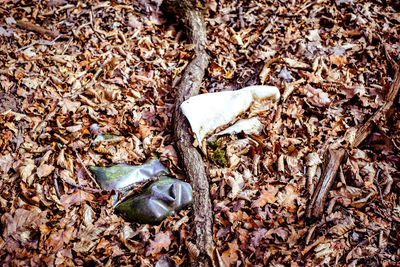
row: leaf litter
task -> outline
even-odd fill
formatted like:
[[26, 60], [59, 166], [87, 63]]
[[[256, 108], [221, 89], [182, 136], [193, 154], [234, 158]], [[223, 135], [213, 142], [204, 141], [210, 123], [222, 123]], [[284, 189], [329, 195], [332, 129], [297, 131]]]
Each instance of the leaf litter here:
[[[232, 90], [259, 84], [271, 85], [279, 88], [283, 98], [275, 108], [252, 109], [264, 127], [260, 134], [225, 135], [219, 148], [227, 154], [226, 167], [203, 155], [209, 175], [214, 214], [215, 255], [224, 266], [264, 265], [321, 266], [373, 265], [392, 266], [399, 262], [399, 174], [400, 120], [397, 101], [386, 120], [377, 121], [373, 133], [359, 148], [347, 151], [349, 156], [342, 166], [327, 199], [321, 220], [311, 221], [304, 216], [307, 204], [321, 174], [321, 160], [328, 144], [340, 144], [348, 130], [369, 118], [384, 102], [385, 91], [393, 80], [388, 62], [381, 52], [385, 42], [398, 52], [399, 12], [395, 2], [389, 1], [279, 1], [223, 1], [208, 0], [204, 10], [211, 60], [203, 86], [204, 93]], [[126, 1], [44, 1], [26, 2], [5, 1], [0, 11], [0, 171], [1, 247], [0, 260], [3, 265], [154, 265], [158, 260], [167, 258], [184, 265], [189, 264], [194, 236], [190, 221], [191, 210], [183, 210], [155, 226], [128, 223], [113, 213], [111, 193], [99, 189], [84, 170], [85, 166], [103, 166], [122, 163], [142, 164], [156, 152], [173, 174], [184, 177], [172, 137], [172, 114], [175, 95], [174, 88], [193, 54], [193, 49], [185, 40], [184, 29], [177, 23], [167, 22], [160, 11], [159, 1], [130, 2]], [[102, 133], [124, 137], [116, 143], [102, 143], [92, 147], [96, 125]]]

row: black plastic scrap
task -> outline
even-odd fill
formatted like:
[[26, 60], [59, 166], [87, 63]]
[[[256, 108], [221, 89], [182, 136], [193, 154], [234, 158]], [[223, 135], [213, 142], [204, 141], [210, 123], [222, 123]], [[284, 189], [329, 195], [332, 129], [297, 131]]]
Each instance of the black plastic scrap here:
[[[101, 186], [107, 191], [116, 190], [128, 196], [115, 206], [115, 210], [123, 216], [126, 220], [142, 223], [148, 223], [152, 224], [161, 222], [164, 219], [192, 203], [193, 199], [192, 187], [187, 183], [167, 176], [168, 171], [156, 157], [139, 166], [133, 166], [125, 164], [121, 164], [109, 167], [103, 167], [89, 166], [90, 171], [93, 172]], [[154, 179], [155, 176], [159, 179], [147, 185], [141, 192], [131, 195], [129, 191], [136, 185]]]
[[173, 215], [174, 213], [191, 204], [193, 200], [192, 189], [190, 184], [167, 176], [161, 175], [157, 181], [149, 185], [139, 194], [133, 196], [126, 199], [115, 207], [116, 211], [122, 214], [122, 216], [128, 220], [132, 220], [141, 223], [159, 223], [167, 217]]
[[136, 184], [144, 182], [159, 174], [163, 172], [168, 174], [168, 171], [161, 163], [158, 159], [151, 159], [144, 164], [137, 166], [133, 166], [125, 164], [119, 164], [114, 166], [108, 167], [104, 167], [90, 166], [89, 169], [91, 171], [95, 174], [96, 178], [102, 187], [106, 190], [121, 190], [128, 189]]

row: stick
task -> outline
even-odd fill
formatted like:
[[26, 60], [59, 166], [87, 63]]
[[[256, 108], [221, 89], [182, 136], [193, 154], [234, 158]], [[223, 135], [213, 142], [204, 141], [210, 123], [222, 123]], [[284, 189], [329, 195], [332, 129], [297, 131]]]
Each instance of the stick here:
[[14, 51], [16, 52], [16, 53], [26, 49], [33, 46], [37, 44], [42, 45], [53, 46], [57, 40], [58, 39], [62, 36], [60, 35], [59, 35], [56, 37], [51, 41], [40, 41], [42, 40], [35, 41], [30, 44], [20, 48]]
[[82, 166], [88, 175], [91, 179], [97, 186], [97, 187], [101, 188], [100, 186], [95, 179], [91, 174], [89, 170], [86, 167], [86, 166], [80, 157], [79, 154], [76, 149], [73, 149], [73, 150], [75, 153], [79, 162]]
[[391, 48], [387, 45], [385, 45], [385, 55], [395, 71], [394, 77], [395, 79], [386, 97], [386, 101], [384, 105], [379, 108], [367, 121], [358, 128], [355, 139], [354, 147], [358, 147], [362, 142], [371, 132], [374, 124], [376, 124], [381, 117], [385, 116], [388, 111], [392, 105], [398, 93], [400, 85], [400, 79], [399, 66], [393, 59], [389, 54], [388, 51]]
[[328, 149], [326, 154], [324, 163], [322, 167], [322, 174], [316, 189], [313, 194], [310, 202], [307, 209], [307, 217], [311, 217], [313, 216], [318, 217], [322, 214], [325, 202], [329, 191], [333, 183], [337, 173], [337, 171], [344, 156], [345, 149], [335, 150]]
[[100, 189], [96, 189], [88, 187], [87, 187], [73, 183], [66, 180], [62, 178], [61, 178], [63, 182], [80, 190], [89, 191], [89, 192], [100, 193], [104, 191]]
[[189, 39], [195, 46], [196, 58], [189, 63], [185, 70], [177, 87], [177, 93], [174, 111], [174, 137], [180, 155], [183, 161], [184, 169], [190, 182], [194, 191], [193, 211], [194, 215], [194, 231], [196, 235], [196, 245], [200, 252], [194, 263], [191, 264], [194, 266], [209, 266], [212, 262], [212, 255], [214, 247], [212, 236], [212, 209], [209, 190], [209, 185], [203, 161], [199, 151], [193, 145], [193, 137], [188, 130], [190, 127], [188, 122], [182, 113], [180, 107], [181, 103], [190, 97], [198, 94], [205, 70], [209, 62], [209, 57], [206, 52], [206, 31], [201, 13], [193, 6], [190, 0], [168, 0], [163, 3], [168, 12], [178, 12], [185, 20], [188, 32]]
[[55, 38], [60, 34], [56, 32], [54, 32], [43, 27], [32, 23], [27, 21], [19, 20], [18, 20], [16, 24], [20, 27], [31, 31], [34, 31], [43, 35], [45, 35]]

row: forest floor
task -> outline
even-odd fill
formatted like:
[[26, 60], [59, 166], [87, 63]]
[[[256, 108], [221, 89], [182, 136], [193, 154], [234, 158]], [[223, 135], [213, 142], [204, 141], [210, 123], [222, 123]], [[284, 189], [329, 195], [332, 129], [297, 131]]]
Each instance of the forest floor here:
[[[281, 98], [276, 106], [266, 102], [256, 103], [244, 116], [258, 116], [264, 126], [262, 134], [249, 136], [242, 134], [223, 137], [217, 149], [225, 151], [225, 160], [215, 158], [215, 148], [209, 146], [203, 157], [209, 179], [213, 213], [214, 261], [224, 266], [400, 266], [400, 107], [398, 97], [385, 115], [375, 121], [372, 131], [359, 146], [353, 146], [353, 129], [366, 121], [384, 104], [395, 74], [384, 52], [384, 46], [388, 47], [395, 62], [400, 62], [400, 12], [385, 1], [338, 0], [334, 1], [242, 1], [208, 0], [202, 8], [207, 29], [208, 51], [211, 59], [201, 89], [202, 93], [235, 90], [254, 84], [274, 85], [280, 89]], [[121, 266], [128, 265], [152, 266], [162, 259], [186, 266], [192, 260], [193, 224], [191, 207], [184, 209], [157, 225], [130, 223], [113, 212], [111, 192], [100, 189], [85, 170], [87, 166], [109, 166], [120, 163], [142, 164], [156, 152], [174, 176], [184, 180], [185, 176], [173, 139], [172, 116], [177, 85], [184, 69], [194, 56], [193, 45], [188, 43], [183, 23], [162, 13], [159, 8], [161, 1], [78, 1], [74, 0], [18, 1], [3, 0], [0, 10], [0, 262], [2, 266], [37, 265]], [[328, 149], [345, 148], [345, 155], [326, 200], [321, 216], [308, 218], [305, 213], [323, 170], [323, 162]], [[92, 146], [95, 136], [99, 131], [124, 137], [115, 144]]]

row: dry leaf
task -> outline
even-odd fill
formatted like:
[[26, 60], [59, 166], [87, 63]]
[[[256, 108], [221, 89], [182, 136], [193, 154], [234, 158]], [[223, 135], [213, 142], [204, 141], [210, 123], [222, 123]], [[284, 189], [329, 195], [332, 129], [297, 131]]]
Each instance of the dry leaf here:
[[31, 185], [33, 181], [33, 179], [32, 175], [33, 171], [36, 167], [33, 159], [25, 159], [25, 160], [22, 165], [18, 170], [20, 175], [22, 179], [26, 184]]
[[222, 260], [226, 267], [232, 266], [233, 265], [237, 262], [239, 258], [238, 253], [239, 248], [237, 244], [237, 242], [236, 240], [227, 244], [229, 248], [221, 254], [221, 256]]
[[263, 207], [267, 204], [271, 204], [273, 203], [277, 200], [276, 195], [279, 189], [279, 187], [268, 184], [261, 189], [261, 193], [258, 199], [254, 201], [253, 201], [252, 205], [253, 209], [255, 207]]
[[331, 63], [337, 65], [339, 67], [341, 67], [347, 64], [347, 57], [345, 56], [340, 56], [333, 54], [329, 57]]
[[329, 94], [326, 93], [320, 89], [313, 88], [311, 85], [306, 85], [303, 89], [307, 96], [310, 102], [314, 105], [318, 107], [323, 107], [328, 105], [332, 102], [331, 101], [329, 97]]
[[89, 193], [82, 190], [75, 190], [73, 193], [69, 194], [65, 194], [60, 197], [60, 201], [63, 205], [65, 209], [67, 209], [71, 206], [76, 204], [80, 204], [86, 201], [93, 201], [94, 197], [93, 195]]
[[37, 174], [39, 178], [42, 178], [47, 176], [51, 174], [55, 168], [53, 165], [43, 164], [37, 168], [36, 174]]
[[172, 241], [172, 234], [169, 230], [165, 232], [160, 232], [155, 235], [154, 240], [150, 240], [150, 244], [148, 246], [146, 250], [146, 256], [153, 256], [159, 253], [164, 249], [167, 251], [169, 250], [169, 247]]

